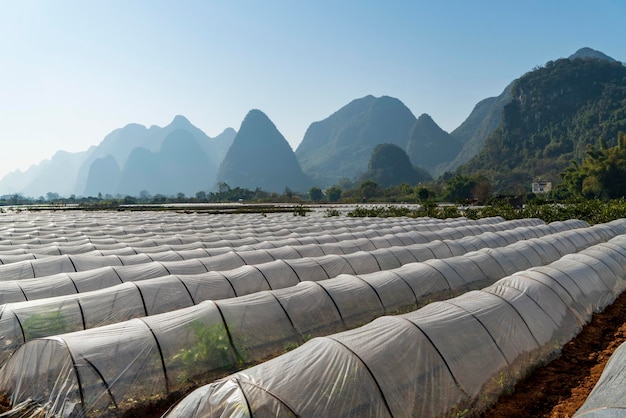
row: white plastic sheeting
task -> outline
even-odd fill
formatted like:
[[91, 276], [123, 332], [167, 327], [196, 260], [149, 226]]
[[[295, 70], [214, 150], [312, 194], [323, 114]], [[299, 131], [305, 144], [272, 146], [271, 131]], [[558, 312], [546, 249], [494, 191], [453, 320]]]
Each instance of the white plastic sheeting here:
[[[440, 239], [440, 234], [437, 230], [425, 233], [417, 232], [368, 239], [350, 240], [345, 243], [314, 244], [254, 250], [233, 251], [212, 257], [200, 258], [192, 258], [188, 260], [164, 262], [149, 262], [128, 266], [111, 266], [92, 269], [80, 272], [59, 273], [32, 279], [5, 280], [0, 287], [0, 303], [5, 303], [50, 297], [95, 290], [129, 281], [139, 281], [174, 274], [186, 275], [233, 269], [241, 266], [266, 262], [272, 260], [282, 260], [321, 256], [329, 254], [348, 254], [360, 251], [373, 251], [377, 249], [428, 242]], [[552, 233], [557, 228], [545, 224], [507, 229], [520, 224], [520, 220], [493, 224], [466, 226], [457, 228], [456, 236], [472, 235], [487, 231], [499, 231], [499, 240], [511, 242]], [[5, 266], [14, 274], [20, 277], [26, 277], [34, 271], [33, 266], [16, 263]], [[436, 258], [452, 251], [444, 246], [440, 249], [434, 248]], [[579, 225], [579, 222], [571, 222], [566, 225], [572, 227]], [[384, 263], [381, 256], [377, 257], [378, 263]], [[58, 269], [59, 265], [55, 263], [53, 269]], [[528, 224], [533, 225], [535, 220], [530, 220]], [[377, 261], [370, 258], [369, 263]], [[445, 236], [453, 235], [445, 232]]]
[[[405, 245], [446, 238], [460, 237], [475, 233], [477, 227], [480, 232], [501, 230], [512, 225], [522, 226], [541, 225], [541, 221], [534, 219], [505, 222], [496, 222], [498, 217], [479, 221], [458, 220], [453, 222], [454, 228], [441, 223], [431, 224], [417, 224], [412, 226], [385, 228], [374, 228], [361, 232], [328, 233], [305, 237], [296, 237], [272, 241], [251, 237], [245, 239], [245, 244], [239, 240], [223, 240], [204, 243], [203, 247], [194, 250], [172, 251], [131, 255], [62, 255], [37, 259], [13, 260], [8, 264], [0, 265], [0, 281], [18, 280], [48, 276], [61, 273], [85, 271], [105, 266], [119, 266], [143, 264], [156, 261], [165, 262], [175, 262], [172, 260], [188, 260], [226, 253], [235, 248], [238, 252], [256, 249], [272, 249], [296, 246], [307, 248], [325, 245], [329, 251], [344, 251], [341, 242], [348, 240], [369, 240], [369, 244], [378, 248], [394, 245]], [[188, 275], [194, 272], [188, 271]]]
[[[533, 265], [546, 264], [566, 254], [611, 237], [616, 231], [605, 225], [592, 227], [568, 231], [560, 227], [561, 232], [528, 241], [517, 241], [508, 247], [473, 254], [443, 263], [432, 261], [422, 269], [406, 264], [437, 258], [448, 258], [481, 248], [494, 248], [507, 239], [515, 241], [512, 237], [516, 230], [482, 234], [454, 240], [446, 240], [401, 247], [393, 247], [366, 252], [358, 252], [347, 255], [335, 255], [289, 260], [275, 260], [260, 264], [242, 266], [232, 270], [191, 275], [172, 275], [121, 284], [94, 291], [65, 296], [4, 304], [0, 307], [0, 335], [5, 336], [0, 342], [0, 365], [24, 342], [35, 338], [100, 326], [143, 316], [153, 315], [191, 306], [205, 300], [231, 298], [265, 290], [273, 290], [293, 286], [300, 282], [325, 280], [344, 274], [360, 275], [407, 266], [385, 275], [359, 276], [364, 280], [374, 282], [387, 313], [408, 311], [417, 307], [416, 297], [432, 299], [443, 295], [447, 297], [470, 288], [476, 288], [518, 270], [516, 266], [507, 261], [510, 254], [516, 253], [524, 259], [527, 252], [534, 260]], [[557, 249], [554, 243], [571, 243], [567, 236], [572, 234], [584, 236], [584, 246]], [[538, 235], [548, 232], [549, 228], [526, 227], [521, 230]], [[406, 286], [394, 284], [404, 276], [414, 276]], [[52, 317], [56, 321], [48, 321], [50, 328], [45, 328], [45, 320]], [[536, 253], [544, 254], [540, 262], [535, 258]], [[423, 283], [417, 288], [411, 288], [408, 284]], [[462, 280], [456, 272], [463, 272]], [[19, 292], [20, 296], [27, 296], [26, 292]], [[500, 258], [496, 264], [494, 256]]]
[[[33, 340], [23, 345], [5, 365], [0, 374], [0, 390], [10, 394], [14, 404], [29, 398], [45, 403], [50, 410], [62, 415], [84, 409], [90, 415], [112, 408], [122, 411], [135, 404], [129, 400], [145, 399], [155, 396], [164, 396], [192, 381], [205, 381], [223, 371], [270, 358], [317, 336], [360, 326], [383, 314], [403, 312], [430, 301], [458, 294], [516, 271], [518, 266], [510, 262], [510, 256], [525, 259], [526, 268], [560, 257], [559, 248], [585, 246], [616, 230], [624, 230], [623, 222], [554, 234], [552, 241], [556, 245], [537, 239], [521, 241], [506, 248], [482, 250], [459, 257], [415, 263], [385, 272], [361, 275], [341, 275], [331, 280], [303, 283], [291, 288], [257, 293], [237, 298], [205, 302], [190, 308], [78, 332]], [[466, 306], [462, 300], [441, 305], [431, 304], [424, 309], [435, 310], [431, 327], [440, 333], [446, 344], [452, 344], [446, 330], [460, 313], [474, 309], [479, 312], [483, 308], [471, 301], [486, 297], [470, 297]], [[332, 367], [352, 374], [351, 364], [362, 364], [358, 358], [346, 359], [351, 353], [336, 345], [334, 350], [343, 355]], [[472, 322], [473, 315], [466, 314], [462, 328], [474, 330], [476, 342], [491, 335]], [[510, 346], [500, 347], [512, 361], [519, 338], [513, 333]], [[494, 323], [500, 320], [514, 331], [521, 327], [505, 320], [513, 313], [500, 310]], [[503, 363], [493, 345], [484, 354], [490, 355], [496, 364]], [[448, 362], [460, 362], [459, 353], [451, 352]], [[475, 341], [464, 341], [465, 347], [472, 347]], [[471, 381], [463, 384], [469, 388], [473, 378], [463, 377]], [[372, 393], [358, 392], [368, 399]], [[394, 341], [388, 334], [381, 340]], [[356, 378], [363, 370], [348, 378]], [[438, 351], [432, 347], [424, 350]], [[448, 311], [439, 313], [445, 307]]]
[[423, 417], [454, 416], [479, 413], [533, 368], [550, 358], [590, 320], [592, 312], [602, 310], [626, 289], [626, 236], [622, 235], [605, 244], [600, 244], [578, 254], [564, 257], [548, 266], [532, 268], [509, 276], [480, 291], [472, 291], [447, 301], [433, 303], [409, 314], [379, 318], [360, 328], [314, 339], [293, 351], [196, 390], [168, 413], [166, 417], [330, 416]]
[[626, 342], [615, 351], [609, 360], [599, 380], [585, 402], [573, 416], [575, 418], [617, 418], [626, 416]]

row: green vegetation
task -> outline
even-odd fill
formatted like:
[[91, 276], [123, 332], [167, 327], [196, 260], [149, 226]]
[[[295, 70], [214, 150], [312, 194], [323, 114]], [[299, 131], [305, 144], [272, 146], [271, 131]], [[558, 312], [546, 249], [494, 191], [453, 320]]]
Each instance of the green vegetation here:
[[[571, 160], [580, 161], [584, 156], [588, 145], [597, 143], [598, 138], [609, 138], [614, 141], [619, 131], [626, 131], [626, 107], [623, 102], [626, 95], [626, 67], [620, 63], [597, 60], [561, 59], [547, 64], [519, 78], [512, 86], [512, 100], [504, 106], [501, 124], [486, 141], [479, 154], [458, 170], [461, 175], [479, 175], [491, 179], [497, 192], [518, 193], [526, 189], [533, 179], [539, 177], [557, 182], [559, 173], [568, 166]], [[613, 142], [608, 146], [617, 145]]]
[[56, 311], [54, 312], [37, 314], [33, 315], [22, 321], [22, 327], [25, 339], [25, 341], [29, 341], [33, 339], [73, 331], [75, 329], [69, 330], [68, 328], [66, 319], [60, 311]]
[[580, 165], [574, 161], [561, 175], [563, 179], [560, 189], [573, 196], [606, 200], [626, 196], [626, 134], [619, 132], [616, 146], [608, 148], [603, 140], [599, 140], [599, 148], [589, 146], [586, 157]]
[[177, 356], [189, 372], [183, 375], [183, 379], [188, 379], [188, 373], [193, 373], [199, 365], [210, 365], [215, 368], [227, 367], [231, 368], [235, 368], [235, 361], [242, 362], [244, 360], [235, 358], [235, 353], [229, 341], [227, 332], [225, 326], [221, 323], [208, 326], [202, 321], [197, 320], [190, 323], [189, 326], [195, 337], [195, 344], [190, 347], [181, 349]]
[[488, 217], [500, 216], [507, 220], [517, 219], [534, 218], [542, 219], [546, 222], [561, 221], [572, 219], [584, 220], [590, 224], [606, 223], [616, 219], [626, 218], [626, 202], [623, 198], [607, 201], [602, 201], [598, 199], [572, 201], [565, 203], [547, 203], [540, 201], [532, 201], [520, 207], [511, 204], [505, 201], [497, 201], [492, 205], [480, 207], [437, 206], [432, 202], [428, 202], [417, 209], [404, 206], [397, 206], [393, 205], [383, 206], [364, 207], [358, 206], [347, 215], [351, 217], [419, 217], [428, 216], [433, 218], [444, 219], [464, 216], [470, 219], [478, 219]]
[[432, 180], [430, 174], [421, 168], [414, 167], [405, 151], [400, 147], [394, 144], [385, 143], [377, 145], [372, 153], [368, 166], [368, 171], [361, 176], [359, 180], [364, 181], [368, 180], [377, 183], [383, 187], [387, 187], [405, 182], [411, 184]]

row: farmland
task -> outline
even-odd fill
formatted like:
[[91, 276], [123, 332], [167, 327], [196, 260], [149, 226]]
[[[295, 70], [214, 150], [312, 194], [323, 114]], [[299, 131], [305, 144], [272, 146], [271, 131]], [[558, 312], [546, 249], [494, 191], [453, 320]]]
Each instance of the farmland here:
[[626, 287], [626, 223], [622, 220], [591, 224], [581, 220], [547, 222], [536, 217], [507, 220], [496, 215], [482, 218], [384, 217], [343, 216], [353, 208], [338, 207], [339, 216], [328, 216], [327, 207], [256, 213], [200, 213], [192, 210], [162, 211], [131, 210], [119, 211], [42, 210], [3, 213], [0, 218], [0, 333], [0, 387], [12, 416], [34, 416], [40, 411], [59, 416], [156, 416], [189, 393], [168, 416], [189, 416], [189, 408], [200, 411], [205, 398], [214, 402], [212, 413], [259, 409], [302, 416], [460, 416], [481, 414], [540, 365], [559, 357], [596, 314], [610, 307]]

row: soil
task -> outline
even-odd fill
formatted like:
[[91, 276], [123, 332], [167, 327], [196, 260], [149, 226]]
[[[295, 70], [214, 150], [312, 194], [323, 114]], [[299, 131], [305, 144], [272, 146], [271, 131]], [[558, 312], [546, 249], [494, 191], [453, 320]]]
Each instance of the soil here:
[[613, 304], [600, 313], [594, 315], [591, 321], [575, 339], [565, 345], [560, 356], [545, 366], [538, 369], [526, 379], [516, 385], [512, 394], [503, 397], [492, 408], [482, 415], [483, 418], [508, 418], [525, 417], [562, 418], [571, 417], [582, 405], [595, 385], [612, 353], [626, 340], [626, 291]]

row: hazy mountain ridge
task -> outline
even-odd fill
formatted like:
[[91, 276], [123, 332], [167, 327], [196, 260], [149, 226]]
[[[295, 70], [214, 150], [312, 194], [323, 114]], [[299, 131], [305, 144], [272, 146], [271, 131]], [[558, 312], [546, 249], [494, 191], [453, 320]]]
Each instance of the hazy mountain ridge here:
[[163, 141], [159, 150], [154, 152], [142, 147], [134, 148], [121, 171], [118, 182], [115, 186], [115, 194], [137, 196], [144, 191], [152, 194], [175, 195], [180, 192], [192, 197], [198, 191], [211, 189], [214, 185], [217, 167], [204, 152], [198, 140], [188, 129], [176, 129], [168, 134]]
[[[228, 128], [214, 138], [209, 137], [181, 115], [175, 117], [171, 123], [162, 128], [153, 124], [150, 128], [133, 123], [117, 129], [108, 134], [99, 144], [79, 153], [57, 152], [51, 159], [42, 161], [38, 164], [32, 166], [25, 172], [17, 171], [7, 174], [0, 182], [0, 195], [18, 193], [33, 197], [45, 196], [49, 191], [67, 197], [71, 195], [86, 196], [95, 196], [99, 193], [115, 195], [118, 191], [119, 176], [123, 170], [129, 157], [135, 149], [142, 148], [148, 151], [158, 153], [168, 135], [177, 130], [188, 131], [198, 142], [201, 148], [193, 151], [207, 157], [211, 168], [208, 171], [212, 177], [205, 179], [206, 186], [193, 192], [211, 189], [214, 185], [217, 169], [236, 133], [232, 128]], [[175, 193], [188, 190], [189, 179], [179, 179], [180, 187]], [[113, 158], [119, 169], [119, 173], [109, 161], [103, 162], [109, 158]], [[158, 184], [154, 184], [151, 188], [153, 193], [160, 193]], [[107, 173], [104, 166], [113, 171]], [[92, 170], [92, 165], [97, 161], [96, 167]]]

